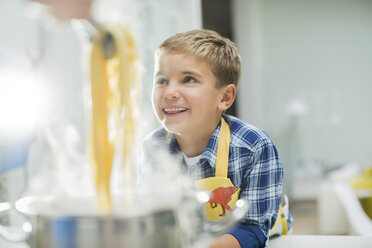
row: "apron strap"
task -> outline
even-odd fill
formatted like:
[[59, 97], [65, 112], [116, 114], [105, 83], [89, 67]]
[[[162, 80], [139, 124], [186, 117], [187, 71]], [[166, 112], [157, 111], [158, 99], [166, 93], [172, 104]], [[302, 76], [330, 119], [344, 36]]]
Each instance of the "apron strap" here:
[[217, 152], [215, 177], [226, 177], [227, 179], [228, 173], [228, 164], [229, 150], [229, 146], [231, 135], [229, 126], [224, 119], [224, 118], [221, 117], [221, 127], [219, 136]]

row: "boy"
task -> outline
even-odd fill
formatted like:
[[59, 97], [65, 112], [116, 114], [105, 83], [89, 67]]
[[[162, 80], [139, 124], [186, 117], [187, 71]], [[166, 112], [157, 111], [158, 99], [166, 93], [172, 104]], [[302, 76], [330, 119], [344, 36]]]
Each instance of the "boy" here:
[[[269, 231], [274, 224], [276, 219], [281, 198], [283, 175], [283, 168], [276, 149], [269, 137], [266, 133], [234, 117], [223, 114], [234, 102], [240, 77], [240, 59], [236, 47], [232, 42], [213, 31], [205, 30], [193, 30], [177, 34], [164, 41], [158, 48], [155, 55], [155, 71], [152, 101], [155, 113], [164, 127], [151, 134], [145, 141], [145, 156], [154, 156], [155, 146], [166, 146], [169, 152], [184, 165], [186, 173], [196, 180], [214, 177], [216, 173], [216, 165], [222, 156], [218, 156], [219, 142], [227, 137], [227, 149], [226, 161], [228, 168], [228, 178], [239, 197], [248, 200], [249, 210], [244, 220], [237, 226], [214, 241], [210, 247], [265, 247]], [[224, 215], [229, 207], [225, 207], [220, 215]]]

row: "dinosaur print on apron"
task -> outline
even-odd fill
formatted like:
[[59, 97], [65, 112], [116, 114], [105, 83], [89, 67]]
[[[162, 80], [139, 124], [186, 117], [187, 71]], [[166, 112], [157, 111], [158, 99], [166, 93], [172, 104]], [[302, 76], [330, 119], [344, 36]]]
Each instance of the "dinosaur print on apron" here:
[[240, 191], [240, 188], [233, 185], [231, 181], [228, 177], [228, 166], [229, 150], [229, 146], [231, 135], [229, 126], [223, 118], [221, 118], [221, 128], [218, 143], [215, 174], [215, 177], [211, 177], [202, 179], [195, 181], [195, 185], [197, 189], [206, 191], [211, 192], [211, 196], [209, 202], [205, 206], [206, 213], [206, 217], [208, 221], [219, 221], [229, 211], [234, 207], [235, 203], [238, 199]]

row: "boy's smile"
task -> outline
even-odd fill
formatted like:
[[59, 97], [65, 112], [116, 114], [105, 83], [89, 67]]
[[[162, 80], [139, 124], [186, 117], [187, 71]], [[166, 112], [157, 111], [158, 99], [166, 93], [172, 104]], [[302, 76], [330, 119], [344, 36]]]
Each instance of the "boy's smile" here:
[[169, 115], [175, 115], [181, 113], [182, 113], [188, 110], [188, 108], [181, 107], [175, 106], [169, 106], [165, 108], [163, 108], [163, 110], [164, 114]]
[[210, 68], [209, 64], [203, 60], [199, 60], [194, 56], [187, 53], [178, 52], [162, 55], [156, 58], [155, 67], [155, 75], [152, 99], [154, 109], [159, 119], [169, 132], [177, 134], [179, 136], [189, 136], [209, 139], [219, 122], [222, 110], [218, 107], [223, 97], [224, 88], [216, 89], [216, 79]]

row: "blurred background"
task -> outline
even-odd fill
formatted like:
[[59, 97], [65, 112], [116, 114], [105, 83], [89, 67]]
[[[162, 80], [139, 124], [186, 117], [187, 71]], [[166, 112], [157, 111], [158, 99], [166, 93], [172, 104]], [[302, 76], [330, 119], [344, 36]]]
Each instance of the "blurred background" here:
[[[236, 103], [228, 112], [268, 132], [279, 150], [286, 172], [284, 191], [289, 197], [291, 210], [295, 219], [294, 234], [348, 234], [348, 215], [338, 201], [330, 186], [331, 182], [347, 180], [358, 175], [372, 164], [372, 97], [372, 1], [366, 0], [162, 0], [126, 0], [107, 3], [107, 8], [115, 9], [114, 14], [101, 13], [102, 19], [118, 20], [128, 25], [134, 33], [136, 41], [144, 66], [142, 112], [144, 134], [159, 127], [151, 106], [151, 92], [153, 68], [153, 51], [160, 42], [172, 34], [194, 28], [205, 28], [212, 29], [231, 39], [237, 44], [242, 60], [242, 79]], [[22, 191], [25, 165], [29, 163], [28, 148], [33, 139], [35, 130], [51, 120], [66, 123], [72, 127], [81, 139], [77, 149], [84, 150], [85, 121], [84, 106], [84, 86], [86, 66], [84, 62], [84, 35], [70, 25], [57, 23], [51, 24], [40, 18], [33, 18], [36, 14], [28, 8], [25, 0], [1, 0], [0, 5], [0, 144], [0, 202], [16, 199]], [[330, 208], [337, 216], [330, 218]], [[372, 197], [369, 192], [362, 197]], [[340, 221], [329, 226], [336, 219]]]

